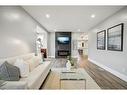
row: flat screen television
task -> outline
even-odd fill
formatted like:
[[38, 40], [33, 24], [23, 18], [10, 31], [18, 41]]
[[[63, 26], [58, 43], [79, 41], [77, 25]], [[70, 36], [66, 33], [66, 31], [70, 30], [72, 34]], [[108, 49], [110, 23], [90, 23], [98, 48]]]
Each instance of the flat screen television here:
[[68, 44], [69, 42], [69, 37], [65, 36], [61, 37], [57, 37], [58, 44]]

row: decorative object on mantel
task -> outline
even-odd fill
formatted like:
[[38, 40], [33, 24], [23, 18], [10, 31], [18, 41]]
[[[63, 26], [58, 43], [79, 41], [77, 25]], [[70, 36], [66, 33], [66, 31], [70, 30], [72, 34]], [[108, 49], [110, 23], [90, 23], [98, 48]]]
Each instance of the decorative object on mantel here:
[[119, 24], [114, 26], [107, 29], [107, 50], [118, 51], [123, 51], [123, 30], [124, 24], [122, 23]]
[[97, 49], [101, 50], [105, 50], [105, 46], [106, 38], [106, 30], [102, 30], [104, 31], [97, 32]]

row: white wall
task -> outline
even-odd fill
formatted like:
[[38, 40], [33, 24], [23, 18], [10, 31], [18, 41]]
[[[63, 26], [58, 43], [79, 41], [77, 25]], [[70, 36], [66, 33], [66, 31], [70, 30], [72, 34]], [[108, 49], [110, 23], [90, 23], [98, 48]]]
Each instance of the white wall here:
[[47, 56], [54, 57], [55, 57], [55, 32], [50, 32], [49, 35], [48, 39], [49, 41], [48, 40], [49, 44], [49, 55]]
[[[50, 32], [49, 35], [49, 39], [48, 37], [49, 41], [49, 56], [54, 57], [55, 57], [55, 32]], [[72, 32], [72, 39], [71, 37], [72, 41], [73, 44], [73, 40], [78, 40], [82, 33], [83, 35], [83, 32]], [[73, 50], [73, 48], [72, 48], [71, 52], [73, 57], [76, 57], [78, 55], [78, 51], [77, 50]], [[72, 47], [74, 46], [70, 46]]]
[[[36, 26], [40, 26], [42, 28], [40, 24], [34, 20], [31, 16], [26, 13], [22, 7], [12, 6], [0, 6], [0, 58], [2, 58], [14, 56], [30, 53], [36, 52], [35, 51], [35, 45], [36, 37], [35, 32]], [[46, 32], [45, 30], [44, 32]]]
[[[106, 20], [101, 23], [101, 24], [97, 26], [93, 29], [90, 30], [89, 35], [89, 48], [88, 46], [89, 51], [88, 55], [90, 60], [99, 65], [103, 67], [103, 68], [107, 68], [107, 70], [111, 70], [109, 71], [121, 78], [127, 81], [127, 7], [123, 9], [118, 12]], [[97, 45], [97, 40], [96, 33], [102, 30], [106, 29], [115, 25], [119, 24], [120, 23], [124, 23], [124, 29], [123, 50], [122, 52], [116, 51], [101, 50], [97, 50], [96, 43]]]

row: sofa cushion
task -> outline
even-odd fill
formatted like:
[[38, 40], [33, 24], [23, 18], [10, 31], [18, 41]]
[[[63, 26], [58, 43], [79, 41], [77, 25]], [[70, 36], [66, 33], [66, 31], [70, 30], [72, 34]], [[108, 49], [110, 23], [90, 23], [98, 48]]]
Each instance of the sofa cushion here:
[[20, 82], [21, 81], [26, 81], [27, 79], [28, 84], [28, 88], [31, 89], [38, 89], [42, 84], [42, 83], [46, 77], [51, 67], [51, 62], [50, 61], [46, 62], [43, 62], [45, 63], [38, 66], [31, 72], [27, 78], [21, 78]]
[[11, 81], [18, 81], [20, 78], [20, 73], [19, 68], [10, 64], [6, 61], [0, 66], [0, 75], [2, 80]]
[[29, 64], [28, 64], [22, 59], [17, 59], [15, 63], [14, 62], [14, 66], [18, 67], [20, 70], [20, 76], [23, 77], [27, 77], [29, 74]]
[[0, 87], [6, 84], [6, 81], [2, 80], [0, 80]]
[[36, 57], [33, 57], [30, 59], [26, 61], [29, 65], [30, 71], [33, 71], [40, 63], [40, 59], [39, 58], [35, 56]]

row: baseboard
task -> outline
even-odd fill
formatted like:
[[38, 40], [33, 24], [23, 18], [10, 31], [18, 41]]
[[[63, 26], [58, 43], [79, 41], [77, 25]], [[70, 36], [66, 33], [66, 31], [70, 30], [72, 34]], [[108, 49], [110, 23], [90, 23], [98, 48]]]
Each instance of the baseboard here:
[[112, 69], [96, 61], [89, 58], [88, 59], [88, 60], [95, 64], [108, 71], [121, 79], [127, 82], [127, 76], [118, 72], [118, 71]]

